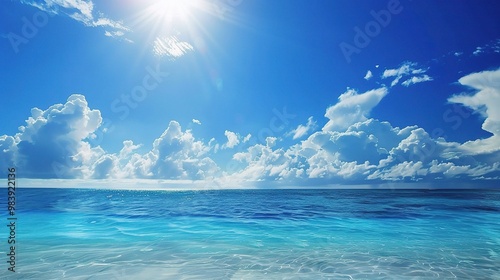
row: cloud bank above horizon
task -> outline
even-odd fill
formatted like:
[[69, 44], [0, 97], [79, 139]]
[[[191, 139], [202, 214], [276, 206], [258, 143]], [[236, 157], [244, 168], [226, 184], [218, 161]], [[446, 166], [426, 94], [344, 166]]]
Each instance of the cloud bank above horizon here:
[[[401, 80], [404, 87], [433, 79], [414, 63], [404, 63], [399, 68], [384, 70], [381, 80], [392, 78], [390, 86], [383, 85], [361, 93], [353, 89], [348, 89], [338, 97], [337, 103], [325, 109], [326, 122], [321, 128], [312, 117], [292, 130], [276, 137], [267, 137], [262, 141], [251, 141], [252, 135], [243, 131], [225, 131], [226, 143], [219, 143], [213, 138], [207, 140], [197, 139], [191, 129], [183, 129], [178, 121], [171, 120], [162, 134], [149, 145], [134, 143], [130, 140], [124, 140], [120, 152], [110, 153], [98, 145], [97, 132], [103, 121], [100, 110], [90, 107], [84, 95], [72, 94], [64, 104], [55, 104], [46, 109], [33, 108], [28, 118], [17, 134], [0, 136], [0, 168], [17, 167], [21, 177], [47, 179], [140, 179], [191, 180], [239, 183], [247, 185], [251, 182], [311, 187], [315, 184], [373, 184], [403, 182], [490, 181], [500, 179], [500, 69], [469, 74], [459, 79], [459, 84], [470, 91], [450, 96], [447, 101], [470, 109], [483, 120], [482, 129], [490, 133], [490, 137], [460, 143], [448, 141], [442, 137], [432, 136], [422, 128], [411, 124], [405, 127], [395, 127], [390, 122], [371, 118], [369, 113], [389, 94], [398, 94], [394, 88]], [[222, 151], [233, 154], [228, 162], [217, 161], [215, 156]], [[292, 138], [292, 144], [284, 147], [276, 144], [286, 138]], [[137, 152], [143, 146], [152, 148], [145, 152]], [[193, 124], [202, 125], [199, 120], [193, 119]]]

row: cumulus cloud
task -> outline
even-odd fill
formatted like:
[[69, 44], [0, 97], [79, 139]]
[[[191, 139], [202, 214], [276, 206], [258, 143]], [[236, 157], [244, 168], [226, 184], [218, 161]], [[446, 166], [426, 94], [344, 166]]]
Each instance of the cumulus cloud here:
[[37, 178], [121, 178], [181, 180], [207, 180], [211, 182], [274, 182], [285, 185], [302, 185], [334, 182], [348, 184], [354, 183], [415, 182], [440, 182], [444, 180], [497, 180], [500, 176], [500, 69], [470, 74], [458, 80], [462, 86], [468, 87], [470, 91], [449, 97], [449, 102], [468, 107], [484, 120], [482, 128], [491, 133], [491, 137], [460, 143], [433, 137], [424, 129], [417, 126], [395, 127], [391, 123], [370, 118], [369, 113], [389, 91], [384, 87], [360, 93], [349, 89], [339, 97], [337, 103], [327, 108], [325, 116], [330, 120], [320, 131], [313, 131], [313, 118], [308, 118], [308, 124], [299, 126], [291, 132], [298, 138], [311, 134], [299, 143], [286, 147], [278, 146], [279, 137], [266, 137], [265, 142], [247, 146], [234, 153], [231, 160], [238, 167], [222, 170], [211, 157], [220, 147], [228, 149], [249, 141], [252, 134], [243, 137], [229, 130], [225, 131], [227, 142], [220, 146], [213, 138], [207, 143], [195, 138], [191, 130], [183, 130], [178, 122], [170, 121], [164, 132], [154, 141], [150, 150], [141, 152], [142, 146], [126, 139], [118, 153], [108, 153], [100, 147], [91, 145], [96, 130], [103, 123], [99, 110], [90, 108], [84, 95], [71, 95], [64, 104], [56, 104], [44, 110], [33, 107], [30, 116], [15, 136], [0, 135], [0, 167], [17, 166], [24, 177]]
[[1, 135], [3, 136], [0, 136], [0, 168], [2, 168], [2, 170], [6, 170], [7, 168], [12, 167], [12, 164], [16, 161], [17, 147], [17, 141], [15, 137], [5, 135]]
[[143, 154], [133, 152], [140, 147], [129, 140], [123, 141], [123, 147], [118, 154], [103, 154], [92, 167], [93, 173], [92, 178], [139, 178], [185, 180], [200, 180], [213, 177], [219, 170], [218, 165], [207, 155], [214, 147], [206, 144], [200, 140], [196, 140], [190, 130], [183, 131], [179, 123], [175, 121], [171, 121], [166, 129], [159, 138], [155, 139], [152, 150]]
[[205, 145], [202, 141], [196, 140], [189, 130], [183, 132], [179, 123], [175, 121], [171, 121], [166, 129], [161, 136], [154, 141], [152, 150], [139, 158], [136, 154], [131, 163], [134, 167], [134, 173], [140, 177], [148, 177], [170, 179], [202, 179], [213, 175], [219, 170], [215, 163], [207, 154], [210, 150], [209, 146]]
[[289, 135], [293, 135], [292, 137], [294, 140], [297, 139], [301, 138], [306, 135], [311, 131], [317, 128], [317, 126], [316, 121], [314, 121], [312, 116], [310, 117], [309, 117], [307, 122], [306, 125], [300, 125], [289, 133], [287, 134]]
[[470, 153], [478, 153], [491, 152], [500, 150], [500, 69], [492, 71], [485, 71], [468, 75], [459, 79], [459, 83], [465, 86], [472, 88], [475, 92], [473, 95], [465, 94], [454, 95], [447, 100], [450, 102], [460, 104], [469, 108], [480, 114], [484, 119], [482, 129], [491, 133], [492, 137], [485, 139], [480, 139], [464, 143], [462, 147]]
[[4, 135], [0, 137], [0, 145], [2, 156], [0, 160], [0, 167], [17, 166], [24, 177], [37, 178], [152, 178], [197, 180], [213, 176], [220, 170], [213, 160], [207, 155], [209, 151], [213, 150], [214, 146], [195, 139], [190, 130], [183, 131], [179, 123], [172, 120], [162, 135], [154, 141], [153, 147], [149, 152], [142, 154], [136, 152], [142, 145], [136, 145], [130, 140], [124, 141], [122, 149], [117, 153], [108, 153], [99, 146], [91, 146], [91, 140], [96, 137], [95, 132], [102, 123], [102, 118], [99, 110], [89, 108], [87, 101], [83, 95], [75, 94], [69, 97], [65, 104], [56, 104], [45, 110], [35, 108], [31, 109], [31, 115], [26, 121], [26, 125], [19, 127], [19, 133], [13, 136]]
[[306, 140], [287, 149], [280, 148], [274, 149], [272, 145], [257, 145], [250, 147], [247, 151], [235, 154], [234, 159], [247, 163], [246, 167], [240, 171], [231, 175], [233, 179], [243, 181], [247, 180], [262, 181], [281, 181], [285, 180], [297, 183], [320, 182], [366, 183], [373, 182], [438, 180], [444, 178], [450, 179], [467, 178], [472, 179], [481, 176], [496, 176], [500, 174], [499, 162], [486, 160], [482, 162], [460, 152], [460, 144], [447, 142], [443, 139], [432, 139], [427, 132], [421, 128], [414, 126], [402, 128], [393, 127], [387, 122], [382, 122], [372, 119], [354, 124], [345, 131], [319, 131], [313, 134]]
[[226, 130], [225, 133], [224, 133], [227, 138], [227, 142], [226, 143], [222, 145], [222, 149], [231, 148], [232, 148], [239, 144], [240, 142], [239, 138], [241, 137], [237, 134], [237, 133]]
[[[433, 79], [427, 75], [422, 75], [427, 72], [427, 69], [419, 68], [417, 64], [412, 62], [404, 62], [399, 68], [393, 69], [387, 69], [383, 71], [382, 77], [383, 79], [388, 78], [395, 78], [391, 83], [391, 87], [397, 85], [402, 78], [405, 77], [412, 76], [403, 83], [404, 86], [408, 86], [417, 83], [426, 81], [430, 81]], [[414, 76], [419, 75], [421, 76]]]
[[[326, 124], [322, 131], [316, 131], [305, 140], [288, 148], [276, 148], [272, 145], [255, 145], [242, 152], [235, 154], [233, 159], [247, 163], [243, 169], [233, 174], [231, 178], [236, 180], [273, 181], [277, 182], [286, 181], [305, 184], [309, 182], [319, 183], [338, 182], [348, 183], [391, 182], [440, 182], [444, 180], [482, 180], [498, 178], [500, 174], [500, 142], [497, 137], [500, 120], [500, 105], [499, 94], [500, 70], [476, 73], [466, 76], [459, 80], [462, 85], [470, 87], [476, 91], [473, 95], [462, 94], [451, 97], [449, 101], [462, 104], [481, 114], [485, 118], [483, 129], [492, 133], [491, 137], [463, 143], [450, 142], [442, 138], [433, 138], [424, 129], [417, 126], [395, 127], [388, 122], [367, 118], [368, 111], [375, 106], [386, 93], [385, 88], [358, 94], [354, 91], [342, 95], [336, 104], [328, 108], [330, 121], [334, 124]], [[350, 100], [361, 95], [362, 101]], [[345, 116], [355, 115], [344, 121]], [[345, 125], [334, 125], [336, 121]], [[343, 108], [342, 115], [339, 108]]]
[[355, 123], [366, 120], [370, 112], [382, 99], [388, 92], [387, 88], [384, 87], [372, 90], [363, 93], [359, 93], [353, 89], [349, 89], [344, 93], [340, 95], [336, 104], [327, 108], [325, 115], [329, 120], [327, 124], [323, 128], [324, 131], [339, 130], [345, 129]]
[[201, 125], [201, 121], [200, 121], [196, 119], [192, 119], [192, 123], [196, 124]]
[[247, 151], [234, 154], [233, 159], [242, 162], [246, 163], [245, 167], [237, 172], [228, 175], [231, 181], [239, 182], [244, 181], [261, 181], [288, 180], [294, 180], [303, 176], [305, 165], [298, 162], [300, 160], [304, 160], [304, 158], [298, 157], [296, 153], [297, 151], [291, 148], [286, 150], [281, 148], [273, 150], [273, 148], [277, 138], [273, 137], [266, 137], [266, 145], [257, 144], [248, 148]]
[[115, 166], [116, 159], [114, 156], [110, 155], [105, 155], [96, 160], [92, 167], [93, 171], [91, 178], [98, 179], [108, 178], [111, 177], [113, 173], [116, 173]]
[[383, 122], [373, 119], [368, 120], [354, 124], [344, 131], [328, 131], [318, 132], [310, 136], [307, 141], [303, 141], [300, 154], [306, 157], [309, 164], [307, 174], [312, 178], [322, 178], [329, 179], [333, 178], [357, 180], [376, 179], [381, 177], [376, 173], [381, 170], [385, 170], [407, 160], [409, 161], [410, 155], [399, 155], [396, 150], [398, 146], [412, 138], [412, 132], [418, 128], [414, 127], [408, 127], [401, 129], [396, 127], [392, 127], [389, 122]]
[[31, 116], [26, 121], [26, 125], [18, 127], [20, 132], [13, 137], [4, 136], [2, 142], [11, 146], [8, 150], [11, 160], [25, 172], [27, 177], [51, 178], [55, 177], [68, 178], [85, 176], [86, 172], [85, 165], [94, 159], [93, 155], [101, 152], [99, 148], [90, 148], [86, 140], [95, 137], [94, 132], [102, 123], [102, 118], [99, 111], [90, 109], [83, 95], [74, 94], [70, 96], [65, 104], [56, 104], [45, 110], [35, 108], [31, 109]]
[[389, 123], [371, 119], [352, 126], [344, 132], [332, 131], [317, 131], [304, 141], [287, 149], [279, 148], [274, 150], [273, 139], [266, 139], [266, 145], [257, 144], [251, 147], [246, 151], [235, 154], [234, 159], [247, 162], [247, 167], [235, 175], [236, 178], [248, 180], [291, 180], [330, 179], [334, 178], [343, 179], [365, 179], [377, 166], [380, 160], [388, 156], [392, 147], [396, 145], [410, 133], [409, 129], [402, 129], [392, 128]]
[[278, 139], [277, 137], [266, 137], [266, 144], [267, 146], [272, 148], [273, 147], [275, 146]]

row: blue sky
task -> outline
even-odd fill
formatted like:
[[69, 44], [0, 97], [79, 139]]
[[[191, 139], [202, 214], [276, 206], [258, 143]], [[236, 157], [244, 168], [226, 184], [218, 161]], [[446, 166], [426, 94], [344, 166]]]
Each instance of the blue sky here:
[[497, 185], [500, 179], [500, 7], [497, 1], [282, 1], [242, 0], [144, 1], [25, 0], [1, 2], [0, 17], [1, 52], [0, 85], [4, 105], [0, 111], [0, 169], [17, 166], [19, 176], [35, 180], [48, 179], [86, 180], [95, 179], [131, 180], [160, 179], [175, 183], [196, 181], [198, 185], [265, 187], [301, 187], [343, 185], [439, 186], [463, 184], [469, 187], [487, 187]]

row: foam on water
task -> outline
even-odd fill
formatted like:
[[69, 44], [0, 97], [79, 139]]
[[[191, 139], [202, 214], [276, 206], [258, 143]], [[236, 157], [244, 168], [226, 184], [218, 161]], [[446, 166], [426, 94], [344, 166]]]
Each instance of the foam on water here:
[[[18, 196], [18, 272], [13, 279], [192, 279], [492, 279], [500, 279], [500, 191], [452, 191], [328, 190], [218, 191], [181, 192], [44, 189], [20, 189]], [[5, 256], [6, 243], [0, 247], [0, 253]]]

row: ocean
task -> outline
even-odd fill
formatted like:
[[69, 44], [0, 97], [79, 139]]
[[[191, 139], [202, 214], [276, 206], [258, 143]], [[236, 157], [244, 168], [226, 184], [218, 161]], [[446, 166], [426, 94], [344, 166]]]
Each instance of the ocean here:
[[[47, 188], [43, 189], [20, 188], [16, 191], [15, 228], [15, 272], [9, 271], [9, 226], [0, 228], [1, 279], [500, 279], [500, 191], [496, 190], [222, 190], [200, 191], [143, 191]], [[0, 207], [7, 209], [7, 192], [0, 194]], [[8, 225], [8, 211], [2, 211], [1, 219]]]

